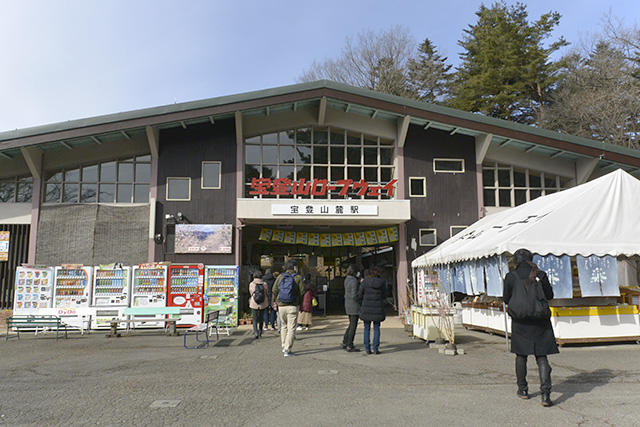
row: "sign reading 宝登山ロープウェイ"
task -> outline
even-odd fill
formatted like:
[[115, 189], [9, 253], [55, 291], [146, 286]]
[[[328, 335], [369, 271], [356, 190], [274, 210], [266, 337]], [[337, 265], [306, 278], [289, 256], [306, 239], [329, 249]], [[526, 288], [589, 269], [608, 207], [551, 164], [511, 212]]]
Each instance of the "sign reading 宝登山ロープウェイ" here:
[[251, 182], [251, 188], [250, 195], [313, 196], [325, 196], [329, 193], [341, 196], [383, 196], [392, 197], [397, 180], [393, 180], [384, 185], [370, 183], [364, 180], [356, 181], [350, 179], [338, 180], [334, 183], [326, 179], [314, 179], [311, 181], [307, 181], [303, 178], [297, 181], [293, 181], [288, 178], [253, 178]]
[[9, 246], [9, 242], [10, 232], [8, 231], [0, 231], [0, 261], [8, 261]]

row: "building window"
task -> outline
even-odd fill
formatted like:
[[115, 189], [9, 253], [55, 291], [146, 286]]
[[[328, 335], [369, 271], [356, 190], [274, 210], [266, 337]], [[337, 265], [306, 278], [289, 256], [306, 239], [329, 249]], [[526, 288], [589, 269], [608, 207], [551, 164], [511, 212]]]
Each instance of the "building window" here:
[[185, 177], [168, 177], [166, 182], [167, 186], [166, 195], [166, 201], [190, 201], [191, 182], [191, 178]]
[[545, 173], [537, 172], [527, 169], [522, 169], [507, 165], [502, 165], [497, 163], [483, 164], [483, 194], [485, 207], [514, 207], [535, 199], [543, 195], [551, 194], [562, 190], [566, 187], [566, 183], [558, 176]]
[[144, 155], [133, 158], [129, 158], [45, 172], [43, 203], [149, 203], [151, 165], [151, 159], [149, 155]]
[[437, 229], [419, 229], [419, 246], [437, 246]]
[[203, 161], [202, 164], [202, 170], [201, 189], [221, 189], [221, 162], [215, 161]]
[[465, 173], [465, 166], [464, 159], [455, 159], [433, 158], [433, 169], [434, 173]]
[[[361, 196], [361, 188], [355, 188], [352, 184], [346, 194], [338, 194], [343, 186], [337, 182], [346, 179], [355, 182], [366, 181], [369, 186], [386, 185], [395, 178], [395, 154], [393, 141], [330, 127], [305, 127], [255, 136], [245, 140], [245, 197], [274, 198], [388, 199], [395, 198], [395, 191], [389, 197], [386, 190], [380, 191], [380, 195], [366, 194]], [[253, 195], [251, 184], [254, 179], [283, 180], [297, 183], [296, 188], [300, 189], [304, 182], [308, 184], [314, 180], [326, 180], [326, 186], [337, 189], [321, 194], [293, 194], [289, 191], [272, 192], [268, 194]]]
[[457, 226], [453, 225], [455, 226], [450, 226], [450, 237], [452, 237], [459, 233], [468, 227], [469, 226]]
[[26, 203], [31, 202], [33, 191], [33, 177], [12, 177], [0, 180], [0, 203]]
[[409, 180], [410, 197], [426, 197], [426, 177], [410, 177]]

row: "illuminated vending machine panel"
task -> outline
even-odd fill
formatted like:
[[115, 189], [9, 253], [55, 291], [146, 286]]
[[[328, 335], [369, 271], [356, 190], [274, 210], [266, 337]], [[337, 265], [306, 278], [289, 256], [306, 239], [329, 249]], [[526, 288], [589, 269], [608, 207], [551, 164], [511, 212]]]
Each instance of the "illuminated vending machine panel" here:
[[165, 307], [167, 290], [166, 284], [167, 278], [167, 265], [161, 264], [143, 264], [133, 267], [133, 276], [131, 294], [131, 307]]
[[196, 265], [173, 265], [169, 266], [169, 285], [167, 301], [167, 306], [172, 307], [180, 307], [180, 320], [175, 324], [178, 326], [193, 326], [202, 322], [203, 299], [204, 283], [204, 264]]
[[[166, 307], [167, 299], [167, 265], [160, 263], [148, 263], [132, 267], [131, 306], [132, 307]], [[164, 322], [149, 320], [134, 323], [134, 328], [159, 328], [164, 326]], [[136, 316], [136, 319], [141, 319], [145, 316]], [[154, 316], [149, 316], [151, 320]]]
[[131, 277], [131, 267], [117, 267], [114, 265], [95, 266], [94, 272], [92, 306], [96, 309], [92, 319], [92, 328], [109, 328], [111, 320], [115, 318], [125, 319], [124, 312], [124, 308], [128, 307], [130, 303]]
[[51, 267], [25, 265], [16, 268], [15, 283], [14, 306], [14, 314], [37, 314], [42, 309], [51, 308], [53, 303], [52, 296], [54, 277], [54, 269]]
[[54, 305], [54, 308], [63, 308], [67, 309], [80, 308], [89, 308], [91, 301], [91, 289], [93, 268], [80, 265], [64, 265], [55, 267]]
[[215, 310], [225, 310], [229, 307], [233, 307], [231, 326], [237, 326], [238, 312], [239, 266], [205, 266], [205, 294], [204, 298], [205, 310], [205, 316], [208, 311]]

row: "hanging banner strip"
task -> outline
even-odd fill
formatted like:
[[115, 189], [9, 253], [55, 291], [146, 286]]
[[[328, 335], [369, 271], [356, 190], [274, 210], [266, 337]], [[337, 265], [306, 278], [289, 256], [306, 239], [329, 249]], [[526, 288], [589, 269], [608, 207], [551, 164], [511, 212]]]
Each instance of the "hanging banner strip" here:
[[298, 232], [262, 228], [260, 233], [259, 240], [266, 242], [275, 242], [289, 244], [299, 244], [311, 246], [330, 247], [357, 246], [372, 246], [397, 242], [399, 238], [398, 227], [389, 227], [387, 228], [379, 229], [362, 232], [334, 233], [320, 233]]

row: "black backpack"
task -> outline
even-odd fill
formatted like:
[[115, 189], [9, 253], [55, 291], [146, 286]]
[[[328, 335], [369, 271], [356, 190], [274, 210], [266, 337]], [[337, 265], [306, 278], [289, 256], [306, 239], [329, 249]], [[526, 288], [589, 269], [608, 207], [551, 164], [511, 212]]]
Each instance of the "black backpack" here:
[[263, 285], [258, 283], [255, 286], [254, 292], [253, 294], [253, 298], [256, 304], [260, 304], [265, 301], [266, 297], [265, 293], [265, 289]]
[[548, 302], [545, 296], [538, 278], [540, 271], [535, 264], [531, 263], [532, 269], [527, 279], [523, 280], [515, 273], [515, 280], [511, 298], [508, 304], [508, 313], [513, 319], [520, 320], [541, 320], [550, 319], [551, 315]]
[[279, 285], [279, 289], [278, 300], [285, 303], [291, 303], [295, 301], [297, 296], [297, 284], [295, 281], [295, 274], [283, 273], [281, 281]]

